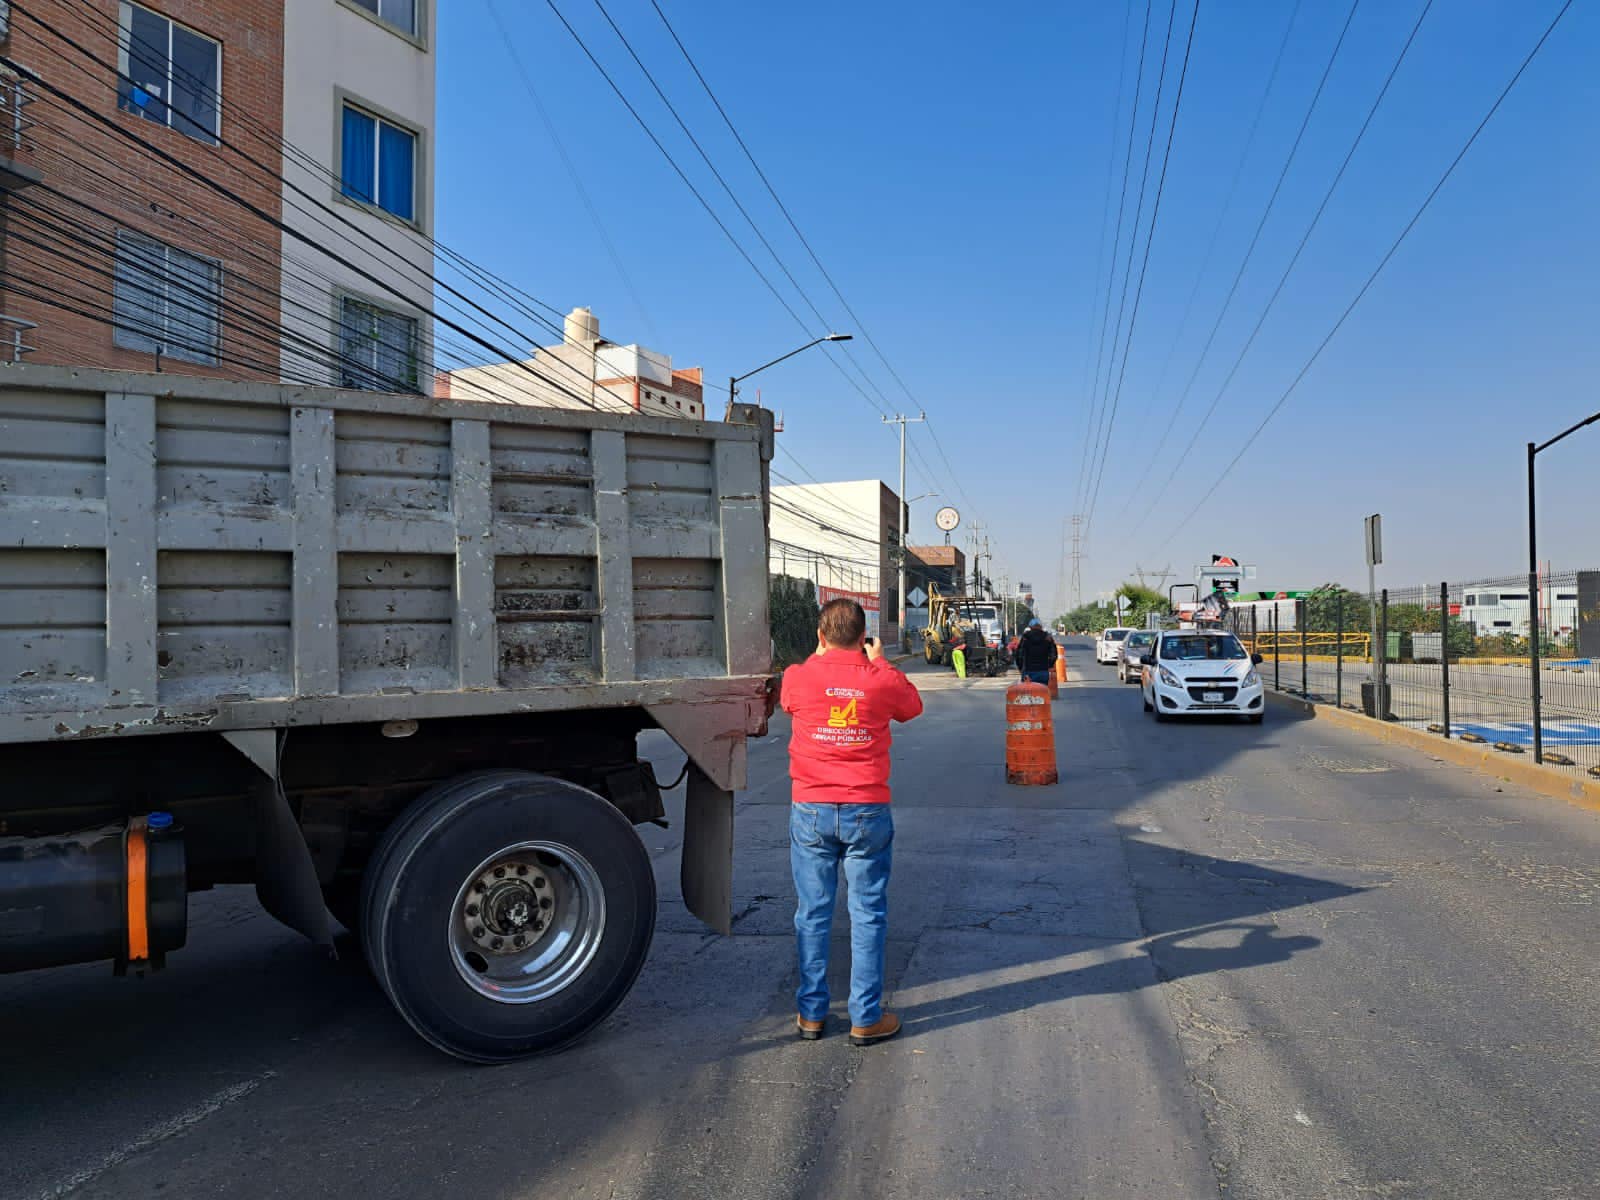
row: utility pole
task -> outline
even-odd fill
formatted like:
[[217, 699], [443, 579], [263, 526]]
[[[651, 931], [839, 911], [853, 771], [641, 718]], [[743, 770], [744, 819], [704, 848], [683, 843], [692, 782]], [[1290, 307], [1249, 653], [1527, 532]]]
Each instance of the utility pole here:
[[906, 558], [907, 524], [906, 479], [906, 426], [910, 423], [920, 423], [925, 421], [925, 412], [913, 419], [902, 414], [882, 417], [885, 424], [898, 424], [900, 433], [899, 472], [899, 490], [897, 496], [897, 503], [899, 511], [899, 546], [897, 578], [897, 638], [903, 642], [905, 637], [906, 607]]
[[981, 590], [982, 564], [983, 551], [986, 541], [982, 535], [983, 523], [975, 519], [970, 524], [969, 533], [972, 550], [972, 579], [971, 594], [978, 595]]
[[1070, 519], [1072, 529], [1070, 558], [1071, 564], [1070, 590], [1073, 598], [1073, 608], [1082, 607], [1081, 561], [1083, 557], [1082, 546], [1082, 526], [1085, 518], [1080, 514], [1073, 514]]

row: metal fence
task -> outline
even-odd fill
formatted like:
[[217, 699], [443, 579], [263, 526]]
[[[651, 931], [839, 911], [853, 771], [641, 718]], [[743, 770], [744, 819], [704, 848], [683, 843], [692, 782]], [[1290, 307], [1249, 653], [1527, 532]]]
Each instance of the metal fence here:
[[[1585, 769], [1600, 777], [1600, 570], [1544, 574], [1531, 589], [1528, 575], [1385, 589], [1373, 594], [1329, 586], [1293, 599], [1238, 605], [1229, 612], [1233, 630], [1264, 659], [1261, 670], [1268, 685], [1310, 699], [1513, 753], [1527, 753], [1542, 762]], [[1531, 635], [1537, 619], [1537, 645]]]

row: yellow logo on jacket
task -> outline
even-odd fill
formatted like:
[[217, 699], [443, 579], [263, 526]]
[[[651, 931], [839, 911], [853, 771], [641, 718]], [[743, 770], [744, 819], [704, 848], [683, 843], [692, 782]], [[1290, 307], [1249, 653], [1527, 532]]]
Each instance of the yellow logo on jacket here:
[[828, 721], [829, 727], [842, 729], [860, 725], [857, 710], [858, 699], [852, 698], [846, 706], [831, 706]]

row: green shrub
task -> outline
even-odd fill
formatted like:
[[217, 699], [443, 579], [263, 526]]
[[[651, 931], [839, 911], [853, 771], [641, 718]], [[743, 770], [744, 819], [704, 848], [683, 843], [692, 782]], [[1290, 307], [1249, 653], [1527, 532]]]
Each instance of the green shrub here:
[[811, 580], [778, 575], [771, 577], [769, 594], [771, 634], [774, 645], [774, 668], [779, 669], [803, 660], [815, 650], [820, 612], [815, 585]]

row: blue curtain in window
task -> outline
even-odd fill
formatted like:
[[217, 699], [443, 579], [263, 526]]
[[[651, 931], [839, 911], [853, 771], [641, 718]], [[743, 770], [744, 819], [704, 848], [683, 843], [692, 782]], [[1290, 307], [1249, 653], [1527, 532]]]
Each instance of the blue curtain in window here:
[[415, 139], [412, 135], [386, 123], [381, 125], [379, 133], [380, 139], [378, 203], [381, 208], [405, 220], [414, 220], [414, 171]]
[[376, 198], [375, 177], [375, 160], [377, 121], [349, 107], [343, 109], [341, 173], [341, 187], [344, 195], [370, 204]]

